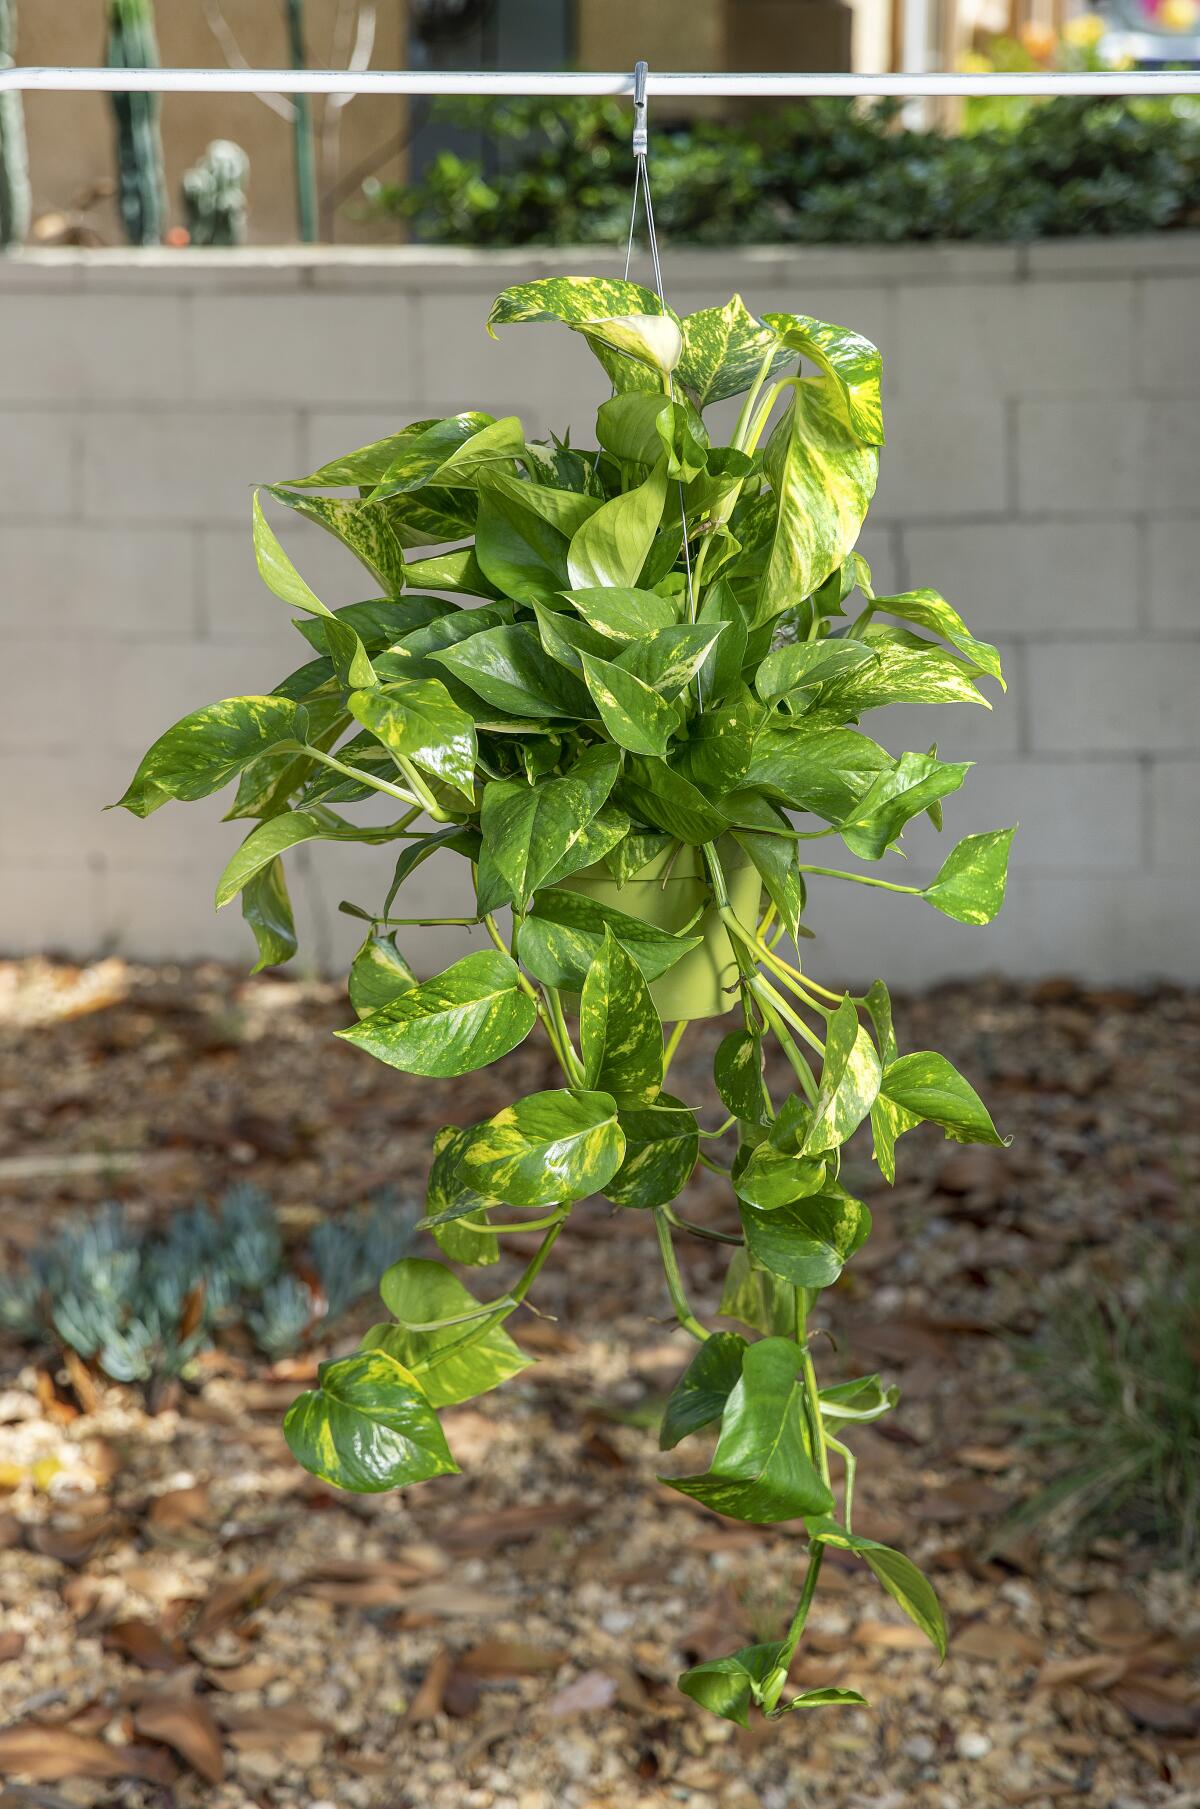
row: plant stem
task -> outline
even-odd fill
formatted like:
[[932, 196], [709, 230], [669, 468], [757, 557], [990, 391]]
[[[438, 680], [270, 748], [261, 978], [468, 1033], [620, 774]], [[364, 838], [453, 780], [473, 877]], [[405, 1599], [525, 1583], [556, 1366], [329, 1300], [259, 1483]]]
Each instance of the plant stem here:
[[699, 1225], [678, 1215], [671, 1206], [662, 1209], [671, 1225], [675, 1228], [686, 1232], [703, 1240], [738, 1246], [744, 1245], [744, 1239], [741, 1235], [720, 1231], [716, 1229]]
[[664, 1083], [673, 1059], [688, 1028], [688, 1020], [679, 1020], [675, 1025], [665, 1045], [664, 1053], [663, 1072]]
[[744, 441], [757, 400], [779, 350], [779, 346], [772, 346], [765, 355], [740, 411], [731, 440], [731, 446], [738, 450], [745, 450]]
[[800, 1599], [785, 1637], [779, 1658], [779, 1668], [786, 1673], [801, 1638], [814, 1595], [823, 1558], [824, 1547], [820, 1542], [810, 1545], [808, 1562]]
[[654, 1209], [654, 1218], [664, 1272], [671, 1300], [680, 1326], [702, 1343], [711, 1335], [692, 1312], [688, 1302], [672, 1241], [670, 1221], [663, 1206]]
[[857, 1460], [851, 1448], [827, 1433], [826, 1438], [827, 1447], [841, 1457], [845, 1470], [844, 1499], [843, 1516], [847, 1532], [852, 1532], [853, 1497], [854, 1493]]
[[811, 1069], [790, 1035], [782, 1019], [767, 998], [763, 996], [751, 984], [751, 992], [784, 1053], [810, 1103], [815, 1104], [818, 1089]]
[[537, 1219], [509, 1224], [498, 1224], [484, 1220], [476, 1220], [470, 1217], [463, 1217], [454, 1222], [480, 1232], [498, 1234], [529, 1232], [543, 1230], [557, 1222], [562, 1208], [556, 1208], [553, 1212]]
[[841, 879], [902, 894], [922, 896], [922, 888], [897, 884], [873, 877], [815, 865], [801, 865], [798, 870], [802, 873], [810, 873], [816, 875]]
[[697, 1158], [698, 1164], [727, 1179], [731, 1174], [731, 1169], [715, 1161], [703, 1152], [699, 1152]]
[[566, 1024], [559, 992], [556, 988], [547, 986], [545, 990], [556, 1034], [556, 1051], [569, 1081], [572, 1085], [582, 1085], [585, 1077], [584, 1065], [576, 1051]]
[[335, 757], [311, 745], [296, 743], [298, 749], [330, 768], [357, 782], [395, 798], [412, 807], [418, 813], [425, 808], [421, 800], [399, 787], [339, 760]]
[[550, 1224], [542, 1241], [513, 1290], [496, 1304], [496, 1310], [479, 1317], [469, 1332], [448, 1344], [442, 1346], [428, 1359], [414, 1365], [414, 1374], [432, 1367], [453, 1352], [461, 1351], [476, 1342], [495, 1326], [501, 1324], [524, 1300], [545, 1263], [569, 1213], [570, 1207], [566, 1205], [561, 1208]]
[[401, 754], [395, 757], [427, 814], [435, 820], [445, 824], [455, 820], [441, 808], [429, 787], [411, 760]]

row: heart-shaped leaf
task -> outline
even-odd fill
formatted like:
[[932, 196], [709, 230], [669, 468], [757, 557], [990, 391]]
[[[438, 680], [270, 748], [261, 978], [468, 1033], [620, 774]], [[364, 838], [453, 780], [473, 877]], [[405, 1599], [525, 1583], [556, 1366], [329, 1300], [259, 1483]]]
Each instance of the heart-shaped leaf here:
[[620, 1167], [626, 1141], [617, 1120], [616, 1102], [610, 1094], [596, 1091], [556, 1089], [530, 1095], [503, 1109], [471, 1133], [458, 1161], [465, 1180], [482, 1194], [520, 1208], [574, 1202], [602, 1189]]
[[580, 1007], [580, 1044], [587, 1087], [612, 1095], [620, 1108], [651, 1104], [662, 1089], [664, 1052], [662, 1025], [641, 970], [606, 925], [601, 949], [583, 984]]
[[519, 987], [517, 965], [500, 951], [480, 951], [464, 957], [440, 975], [412, 988], [337, 1035], [405, 1072], [437, 1077], [448, 1077], [468, 1073], [497, 1059], [522, 1042], [537, 1020], [534, 1000]]
[[300, 1395], [284, 1418], [284, 1434], [290, 1449], [301, 1465], [331, 1485], [363, 1494], [401, 1487], [458, 1470], [432, 1406], [411, 1371], [383, 1350], [367, 1350], [341, 1360], [319, 1365], [317, 1389]]

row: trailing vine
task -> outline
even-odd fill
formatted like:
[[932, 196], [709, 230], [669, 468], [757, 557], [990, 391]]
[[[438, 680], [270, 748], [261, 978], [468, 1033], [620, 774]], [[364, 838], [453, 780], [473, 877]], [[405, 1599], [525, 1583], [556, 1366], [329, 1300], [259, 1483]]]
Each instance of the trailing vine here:
[[[480, 1300], [444, 1264], [407, 1257], [386, 1270], [380, 1289], [389, 1316], [289, 1409], [284, 1431], [299, 1462], [335, 1486], [390, 1490], [457, 1470], [437, 1410], [487, 1391], [529, 1363], [505, 1325], [532, 1295], [577, 1202], [594, 1194], [653, 1219], [671, 1309], [698, 1348], [664, 1411], [662, 1449], [718, 1427], [707, 1463], [664, 1480], [714, 1511], [756, 1524], [803, 1521], [809, 1557], [782, 1637], [685, 1671], [680, 1687], [727, 1719], [862, 1700], [848, 1689], [789, 1691], [788, 1677], [830, 1545], [857, 1555], [942, 1654], [946, 1630], [933, 1588], [906, 1556], [855, 1532], [853, 1430], [896, 1404], [877, 1375], [822, 1386], [808, 1331], [813, 1304], [870, 1235], [870, 1211], [841, 1182], [842, 1150], [866, 1126], [882, 1178], [894, 1181], [896, 1140], [922, 1121], [963, 1142], [1001, 1142], [977, 1092], [939, 1053], [900, 1053], [884, 982], [857, 996], [830, 991], [799, 959], [809, 881], [883, 886], [970, 925], [988, 923], [1002, 904], [1011, 829], [967, 836], [924, 884], [895, 882], [869, 869], [895, 850], [905, 827], [962, 786], [969, 765], [911, 751], [893, 756], [857, 726], [864, 712], [895, 702], [987, 704], [980, 680], [1003, 682], [997, 653], [933, 590], [878, 596], [855, 545], [875, 486], [883, 437], [879, 351], [851, 331], [791, 313], [754, 318], [740, 300], [678, 320], [653, 293], [627, 282], [565, 277], [511, 287], [492, 306], [489, 328], [550, 319], [584, 335], [612, 384], [591, 448], [527, 441], [519, 420], [474, 413], [414, 424], [266, 494], [336, 536], [368, 569], [382, 594], [333, 612], [307, 587], [254, 497], [254, 539], [261, 576], [292, 607], [312, 657], [267, 695], [231, 698], [191, 713], [153, 744], [120, 802], [137, 815], [238, 782], [230, 817], [254, 824], [218, 882], [218, 906], [239, 897], [264, 967], [297, 949], [283, 863], [290, 849], [312, 841], [359, 841], [391, 849], [395, 865], [376, 909], [344, 904], [366, 932], [349, 974], [350, 1043], [410, 1075], [460, 1076], [500, 1058], [538, 1029], [557, 1057], [562, 1085], [515, 1100], [483, 1123], [445, 1127], [435, 1139], [423, 1223], [451, 1263], [485, 1268], [511, 1233], [539, 1234], [534, 1254], [507, 1293]], [[713, 1061], [721, 1121], [710, 1124], [667, 1089], [668, 1068], [691, 1019], [736, 1013]], [[395, 901], [418, 866], [443, 849], [470, 862], [475, 908], [461, 917], [398, 916]], [[686, 1296], [675, 1240], [698, 1233], [730, 1249], [721, 1315], [743, 1331], [708, 1326]], [[431, 923], [476, 924], [488, 943], [419, 983], [400, 948], [400, 931]], [[725, 1227], [694, 1227], [677, 1204], [698, 1162], [727, 1178], [731, 1205]], [[703, 409], [743, 396], [729, 445], [712, 444]], [[767, 1087], [763, 1049], [773, 1038], [795, 1084], [780, 1098]], [[367, 826], [345, 810], [383, 794], [395, 820]], [[833, 840], [862, 866], [845, 867], [812, 845]]]

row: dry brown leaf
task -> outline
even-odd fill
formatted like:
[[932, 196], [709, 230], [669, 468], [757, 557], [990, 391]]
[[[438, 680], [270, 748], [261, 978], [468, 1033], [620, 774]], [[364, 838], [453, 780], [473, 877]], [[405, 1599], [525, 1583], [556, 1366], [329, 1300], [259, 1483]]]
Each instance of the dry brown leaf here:
[[276, 1594], [281, 1586], [273, 1571], [264, 1566], [259, 1566], [217, 1585], [210, 1593], [191, 1628], [191, 1637], [203, 1638], [244, 1615]]
[[165, 1491], [153, 1497], [148, 1506], [147, 1519], [151, 1527], [169, 1533], [183, 1531], [208, 1520], [211, 1514], [211, 1504], [208, 1491], [202, 1484]]
[[186, 1654], [178, 1643], [167, 1639], [159, 1628], [149, 1621], [133, 1618], [112, 1623], [105, 1631], [102, 1642], [105, 1649], [116, 1651], [129, 1658], [144, 1669], [168, 1671], [178, 1669], [187, 1662]]
[[549, 1527], [578, 1524], [583, 1518], [597, 1511], [598, 1503], [573, 1499], [556, 1502], [546, 1502], [459, 1517], [440, 1526], [437, 1532], [438, 1543], [455, 1552], [484, 1551], [505, 1544], [532, 1538]]
[[1088, 1598], [1086, 1610], [1087, 1633], [1096, 1644], [1115, 1650], [1126, 1650], [1146, 1645], [1153, 1638], [1153, 1632], [1142, 1607], [1135, 1597], [1119, 1590], [1098, 1591]]
[[407, 1713], [407, 1719], [414, 1724], [431, 1721], [443, 1712], [445, 1691], [453, 1668], [453, 1658], [448, 1648], [442, 1647], [436, 1654], [413, 1698]]
[[0, 1515], [0, 1550], [8, 1550], [20, 1545], [24, 1539], [25, 1529], [22, 1523], [13, 1514], [4, 1513]]
[[107, 1537], [125, 1524], [114, 1516], [83, 1521], [78, 1524], [46, 1523], [26, 1528], [27, 1542], [32, 1549], [40, 1554], [72, 1567], [78, 1567], [85, 1563]]
[[1157, 1733], [1193, 1735], [1200, 1733], [1200, 1698], [1187, 1680], [1179, 1680], [1180, 1689], [1173, 1689], [1168, 1679], [1155, 1680], [1127, 1678], [1114, 1686], [1110, 1693], [1110, 1699], [1118, 1704], [1136, 1723]]
[[955, 1627], [952, 1642], [952, 1652], [955, 1657], [964, 1656], [1002, 1663], [1032, 1664], [1040, 1661], [1043, 1651], [1041, 1643], [1011, 1626], [978, 1620]]
[[500, 1640], [484, 1640], [471, 1647], [459, 1660], [459, 1669], [472, 1675], [487, 1678], [498, 1678], [533, 1675], [554, 1670], [567, 1661], [569, 1654], [565, 1651]]
[[618, 1685], [614, 1678], [605, 1671], [594, 1669], [588, 1671], [556, 1693], [543, 1706], [543, 1711], [547, 1716], [559, 1719], [583, 1713], [598, 1712], [610, 1707], [617, 1698]]
[[909, 1624], [865, 1620], [858, 1623], [851, 1637], [858, 1644], [892, 1650], [926, 1649], [927, 1644], [926, 1636], [916, 1627]]
[[1052, 1690], [1077, 1685], [1099, 1691], [1107, 1690], [1124, 1676], [1127, 1666], [1126, 1659], [1102, 1653], [1090, 1654], [1042, 1664], [1036, 1680], [1036, 1688]]
[[21, 1632], [0, 1632], [0, 1663], [10, 1661], [21, 1656], [26, 1643], [26, 1635]]
[[258, 1690], [279, 1677], [278, 1667], [270, 1663], [253, 1660], [247, 1663], [227, 1667], [209, 1666], [205, 1668], [205, 1676], [209, 1685], [227, 1693], [233, 1693]]
[[959, 1448], [954, 1454], [956, 1460], [970, 1468], [989, 1473], [1002, 1473], [1022, 1462], [1025, 1454], [1017, 1447], [1007, 1446], [970, 1445]]
[[170, 1747], [201, 1777], [210, 1784], [219, 1784], [224, 1780], [225, 1768], [220, 1731], [207, 1704], [199, 1698], [164, 1695], [141, 1702], [134, 1715], [134, 1729], [142, 1737], [158, 1741]]
[[447, 1581], [429, 1583], [406, 1592], [403, 1624], [418, 1623], [427, 1617], [437, 1619], [462, 1616], [488, 1617], [504, 1613], [510, 1609], [511, 1603], [472, 1587]]
[[241, 1752], [267, 1752], [301, 1769], [320, 1762], [328, 1729], [301, 1704], [284, 1704], [243, 1711], [222, 1710], [221, 1718], [228, 1742]]
[[170, 1786], [176, 1771], [165, 1754], [130, 1745], [116, 1747], [103, 1740], [61, 1727], [28, 1722], [0, 1731], [0, 1773], [7, 1778], [19, 1777], [49, 1784], [71, 1778], [113, 1779], [118, 1778], [138, 1778]]

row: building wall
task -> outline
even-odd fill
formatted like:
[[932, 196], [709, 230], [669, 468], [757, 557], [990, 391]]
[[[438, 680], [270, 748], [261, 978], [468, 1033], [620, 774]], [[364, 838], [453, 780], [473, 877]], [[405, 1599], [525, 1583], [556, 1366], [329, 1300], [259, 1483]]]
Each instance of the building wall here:
[[[1007, 907], [989, 931], [958, 927], [921, 904], [830, 881], [813, 885], [814, 973], [915, 983], [969, 971], [1076, 972], [1111, 981], [1200, 977], [1200, 614], [1195, 575], [1200, 566], [1200, 355], [1200, 235], [1130, 242], [669, 255], [670, 299], [681, 312], [740, 291], [760, 310], [789, 307], [856, 327], [884, 346], [888, 449], [864, 546], [880, 588], [937, 587], [1003, 652], [1011, 687], [994, 708], [892, 709], [867, 723], [893, 749], [929, 747], [980, 764], [947, 808], [945, 838], [914, 831], [900, 879], [928, 874], [961, 834], [1020, 821]], [[101, 808], [120, 794], [147, 743], [186, 711], [221, 696], [267, 689], [306, 656], [285, 608], [257, 582], [249, 535], [249, 485], [302, 472], [407, 420], [474, 406], [522, 414], [531, 433], [586, 425], [606, 386], [581, 339], [553, 327], [508, 329], [497, 344], [482, 329], [490, 297], [508, 282], [559, 268], [617, 269], [604, 256], [365, 250], [340, 254], [32, 254], [0, 268], [0, 704], [0, 950], [246, 958], [251, 944], [233, 906], [213, 917], [211, 889], [241, 830], [220, 822], [220, 803], [166, 807], [145, 823]], [[386, 851], [318, 849], [292, 866], [308, 953], [323, 963], [343, 955], [355, 936], [337, 901], [380, 899], [390, 867]], [[333, 541], [290, 519], [280, 529], [309, 582], [333, 605], [370, 593], [371, 584]], [[457, 863], [425, 866], [408, 896], [437, 916], [469, 909]], [[463, 948], [463, 932], [424, 932], [413, 953], [426, 970]]]

